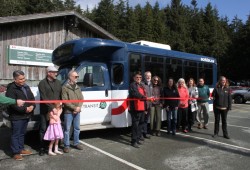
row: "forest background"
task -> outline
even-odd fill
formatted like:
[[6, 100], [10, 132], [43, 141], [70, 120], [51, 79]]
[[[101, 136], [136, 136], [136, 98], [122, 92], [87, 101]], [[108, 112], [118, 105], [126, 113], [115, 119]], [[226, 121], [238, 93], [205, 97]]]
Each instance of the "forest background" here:
[[81, 6], [76, 4], [75, 0], [1, 0], [0, 7], [0, 17], [23, 15], [38, 13], [52, 12], [68, 10], [74, 10], [93, 21], [103, 28], [123, 41], [128, 42], [132, 42], [140, 40], [146, 40], [170, 45], [173, 50], [209, 56], [216, 58], [218, 63], [218, 76], [223, 75], [234, 81], [245, 80], [250, 80], [250, 72], [247, 67], [250, 67], [250, 15], [244, 24], [241, 19], [236, 16], [230, 21], [228, 17], [219, 17], [218, 10], [209, 3], [203, 8], [197, 8], [197, 0], [191, 0], [190, 5], [185, 5], [179, 0], [172, 0], [170, 4], [162, 8], [159, 7], [159, 3], [156, 2], [153, 6], [147, 2], [145, 6], [137, 5], [133, 7], [129, 5], [129, 0], [120, 0], [116, 3], [112, 0], [101, 0], [99, 4], [92, 10], [82, 10]]

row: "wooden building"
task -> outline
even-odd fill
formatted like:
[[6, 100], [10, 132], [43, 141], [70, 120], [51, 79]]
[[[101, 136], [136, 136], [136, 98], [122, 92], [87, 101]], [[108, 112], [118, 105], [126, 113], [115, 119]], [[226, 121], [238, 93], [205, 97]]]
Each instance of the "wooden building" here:
[[43, 79], [46, 75], [46, 66], [34, 66], [30, 65], [10, 64], [8, 57], [8, 46], [10, 45], [27, 47], [45, 49], [53, 50], [58, 46], [66, 41], [79, 38], [90, 37], [94, 37], [98, 38], [118, 40], [119, 39], [109, 33], [99, 26], [90, 20], [73, 11], [62, 11], [64, 12], [46, 13], [19, 16], [1, 17], [0, 18], [0, 84], [7, 84], [13, 80], [12, 76], [13, 70], [20, 70], [24, 71], [26, 75], [27, 83], [31, 86], [37, 86], [38, 82]]

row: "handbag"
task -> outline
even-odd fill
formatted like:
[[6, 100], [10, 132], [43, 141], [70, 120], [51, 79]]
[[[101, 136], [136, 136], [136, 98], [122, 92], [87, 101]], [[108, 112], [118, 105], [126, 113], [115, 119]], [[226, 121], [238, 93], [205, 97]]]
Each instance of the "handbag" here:
[[198, 106], [197, 103], [191, 103], [191, 112], [197, 111], [198, 110]]

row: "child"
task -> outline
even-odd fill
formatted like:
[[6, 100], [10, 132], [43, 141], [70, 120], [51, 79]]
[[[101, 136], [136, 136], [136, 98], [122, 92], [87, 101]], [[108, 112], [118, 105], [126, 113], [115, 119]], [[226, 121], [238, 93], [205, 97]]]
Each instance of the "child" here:
[[[63, 138], [63, 132], [62, 130], [60, 116], [62, 112], [62, 107], [61, 103], [55, 103], [54, 105], [54, 109], [48, 113], [49, 121], [49, 125], [44, 136], [44, 140], [46, 140], [51, 141], [49, 145], [49, 149], [48, 153], [49, 155], [54, 156], [57, 154], [63, 154], [62, 152], [58, 151], [58, 144], [59, 140]], [[55, 143], [54, 153], [53, 151], [52, 151], [54, 143]]]

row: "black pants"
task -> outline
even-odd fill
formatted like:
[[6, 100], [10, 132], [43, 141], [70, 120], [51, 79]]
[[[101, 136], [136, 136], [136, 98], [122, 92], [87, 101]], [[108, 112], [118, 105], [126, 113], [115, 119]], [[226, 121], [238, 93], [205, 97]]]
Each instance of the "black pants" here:
[[147, 135], [149, 133], [148, 130], [148, 121], [150, 113], [150, 109], [149, 108], [147, 114], [144, 114], [144, 123], [142, 129], [142, 131], [143, 135]]
[[142, 128], [144, 124], [144, 114], [146, 114], [142, 111], [134, 111], [129, 114], [131, 114], [132, 124], [132, 128], [131, 126], [132, 130], [131, 141], [132, 144], [139, 141], [140, 138], [142, 133]]
[[49, 122], [46, 117], [46, 114], [40, 114], [40, 125], [39, 130], [40, 144], [40, 148], [43, 149], [47, 148], [48, 146], [48, 142], [43, 139], [46, 132], [47, 128], [49, 124]]
[[178, 108], [177, 117], [177, 125], [176, 129], [180, 130], [178, 129], [180, 129], [180, 125], [182, 126], [182, 130], [186, 130], [188, 123], [188, 108]]
[[214, 109], [214, 115], [215, 119], [214, 128], [214, 134], [218, 134], [219, 133], [219, 129], [220, 117], [221, 116], [222, 121], [222, 125], [223, 135], [228, 135], [227, 128], [227, 116], [228, 110], [222, 110], [215, 108]]

